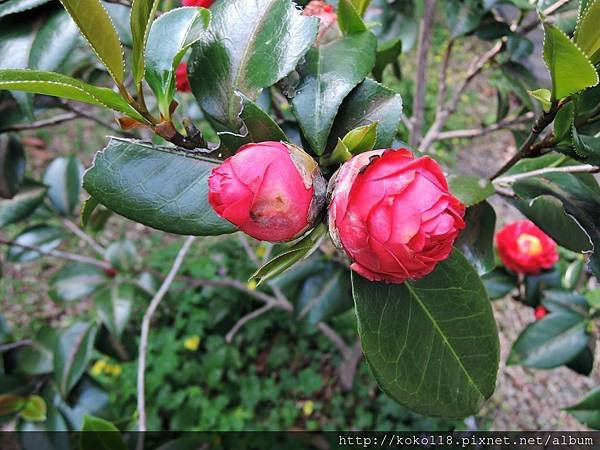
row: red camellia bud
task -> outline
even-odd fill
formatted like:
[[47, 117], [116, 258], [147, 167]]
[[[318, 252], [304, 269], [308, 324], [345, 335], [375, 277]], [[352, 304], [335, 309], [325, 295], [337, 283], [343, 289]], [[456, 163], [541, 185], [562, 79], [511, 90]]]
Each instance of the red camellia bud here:
[[191, 92], [191, 86], [188, 78], [187, 71], [187, 63], [184, 62], [179, 64], [177, 68], [175, 73], [176, 79], [176, 87], [178, 91], [183, 92]]
[[371, 281], [385, 281], [393, 283], [400, 283], [408, 279], [422, 278], [431, 272], [439, 261], [446, 259], [452, 251], [452, 245], [459, 232], [465, 225], [463, 219], [465, 206], [449, 192], [447, 182], [439, 165], [429, 157], [415, 158], [408, 149], [393, 150], [376, 150], [357, 155], [342, 166], [332, 180], [330, 187], [331, 197], [329, 212], [329, 229], [334, 243], [347, 254], [352, 261], [351, 269]]
[[318, 36], [318, 40], [322, 41], [324, 36], [332, 27], [337, 21], [337, 15], [335, 12], [333, 5], [327, 3], [327, 2], [319, 0], [311, 0], [305, 7], [303, 11], [303, 15], [308, 16], [314, 16], [320, 19], [319, 31]]
[[112, 278], [116, 277], [117, 273], [117, 270], [111, 267], [112, 268], [105, 268], [103, 269], [105, 274], [109, 277]]
[[536, 320], [539, 320], [546, 316], [549, 312], [544, 306], [540, 305], [535, 308], [534, 315]]
[[200, 7], [209, 8], [214, 2], [214, 0], [182, 0], [182, 2], [181, 2], [183, 6], [194, 7]]
[[208, 200], [217, 214], [237, 226], [240, 230], [257, 239], [274, 242], [280, 242], [294, 239], [313, 226], [325, 203], [326, 183], [316, 162], [301, 149], [291, 144], [280, 142], [263, 142], [245, 145], [233, 156], [227, 159], [218, 167], [213, 170], [209, 178], [209, 189]]
[[496, 244], [499, 256], [505, 266], [512, 271], [520, 274], [529, 275], [537, 274], [543, 269], [549, 269], [557, 262], [559, 257], [556, 248], [556, 243], [532, 222], [528, 220], [522, 220], [511, 223], [506, 226], [496, 234]]

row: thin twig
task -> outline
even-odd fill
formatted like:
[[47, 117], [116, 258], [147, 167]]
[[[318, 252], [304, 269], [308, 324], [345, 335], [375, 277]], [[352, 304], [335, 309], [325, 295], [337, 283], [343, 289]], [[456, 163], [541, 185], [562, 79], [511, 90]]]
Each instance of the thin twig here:
[[338, 376], [339, 376], [342, 389], [347, 391], [352, 388], [357, 367], [363, 356], [362, 349], [360, 343], [360, 339], [357, 339], [354, 345], [350, 350], [348, 355], [338, 369]]
[[436, 0], [425, 0], [423, 15], [421, 19], [416, 60], [416, 83], [413, 102], [413, 114], [411, 122], [411, 131], [409, 141], [410, 145], [417, 145], [421, 137], [421, 130], [424, 118], [426, 82], [427, 78], [428, 56], [430, 47], [431, 35], [431, 27], [433, 20]]
[[38, 129], [61, 124], [70, 121], [77, 119], [78, 115], [72, 112], [57, 115], [49, 118], [21, 124], [17, 124], [1, 129], [2, 132], [16, 132], [28, 130]]
[[497, 123], [484, 127], [480, 128], [456, 130], [439, 133], [435, 140], [444, 140], [458, 138], [473, 138], [482, 136], [493, 132], [512, 128], [527, 122], [534, 118], [534, 112], [528, 112], [520, 116], [512, 118], [506, 118]]
[[28, 339], [18, 341], [2, 345], [0, 345], [0, 353], [4, 352], [18, 348], [30, 345], [34, 342], [33, 341]]
[[261, 307], [244, 316], [238, 321], [227, 334], [225, 338], [227, 343], [231, 343], [236, 334], [240, 328], [250, 321], [269, 311], [278, 305], [275, 303], [268, 303]]
[[241, 233], [238, 233], [238, 237], [248, 257], [254, 264], [258, 266], [260, 264], [257, 256], [255, 252], [251, 246], [245, 234]]
[[[186, 240], [179, 251], [168, 274], [153, 298], [143, 317], [140, 340], [140, 345], [138, 361], [137, 382], [137, 405], [139, 417], [138, 430], [141, 437], [147, 429], [147, 419], [145, 405], [145, 374], [147, 351], [149, 331], [152, 318], [158, 307], [175, 279], [176, 274], [180, 268], [186, 255], [195, 239], [195, 236], [190, 236]], [[138, 442], [138, 450], [143, 449], [143, 436]]]
[[90, 236], [82, 230], [74, 223], [70, 220], [64, 217], [63, 221], [63, 225], [70, 231], [86, 243], [97, 253], [104, 257], [105, 249]]
[[136, 135], [124, 130], [119, 126], [115, 122], [115, 125], [102, 119], [95, 114], [78, 105], [74, 104], [70, 102], [63, 102], [63, 106], [77, 115], [78, 117], [87, 119], [92, 121], [104, 127], [120, 134], [127, 137], [136, 137]]
[[[541, 17], [552, 15], [559, 9], [571, 1], [569, 0], [559, 0], [541, 12]], [[528, 33], [535, 29], [540, 23], [540, 19], [539, 16], [521, 28], [521, 32]]]
[[532, 177], [554, 173], [596, 173], [600, 172], [600, 168], [592, 165], [587, 164], [585, 165], [579, 165], [543, 168], [531, 171], [508, 176], [500, 177], [493, 180], [493, 184], [510, 184], [516, 181]]
[[348, 357], [350, 353], [350, 349], [340, 336], [328, 325], [324, 322], [320, 322], [317, 326], [318, 329], [337, 347], [344, 358]]
[[102, 261], [93, 258], [56, 250], [44, 250], [39, 247], [23, 244], [8, 240], [0, 239], [0, 245], [4, 245], [18, 247], [27, 250], [36, 252], [43, 256], [49, 256], [63, 259], [92, 265], [104, 269], [110, 269], [110, 265]]

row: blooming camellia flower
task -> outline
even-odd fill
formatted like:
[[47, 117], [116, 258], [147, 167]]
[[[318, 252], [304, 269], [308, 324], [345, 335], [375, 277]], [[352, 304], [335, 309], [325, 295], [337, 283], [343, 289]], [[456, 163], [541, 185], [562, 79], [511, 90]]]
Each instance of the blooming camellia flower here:
[[549, 312], [544, 306], [540, 305], [539, 305], [535, 308], [534, 312], [534, 316], [536, 320], [539, 320], [546, 316]]
[[556, 243], [532, 222], [528, 220], [523, 220], [510, 223], [496, 234], [496, 244], [499, 256], [505, 266], [512, 271], [520, 274], [529, 275], [537, 274], [543, 269], [549, 269], [557, 262], [559, 257], [556, 248]]
[[214, 0], [182, 0], [182, 2], [181, 2], [183, 6], [194, 7], [200, 7], [209, 8], [214, 2]]
[[463, 219], [465, 206], [449, 192], [446, 179], [439, 165], [429, 157], [415, 158], [408, 149], [376, 150], [357, 155], [343, 165], [333, 179], [329, 219], [330, 233], [335, 244], [347, 254], [352, 261], [351, 269], [371, 281], [384, 281], [400, 283], [408, 279], [419, 279], [432, 272], [437, 263], [447, 258], [452, 250], [452, 245], [459, 232], [465, 225]]
[[187, 71], [187, 63], [184, 62], [179, 64], [177, 68], [175, 73], [176, 79], [176, 87], [178, 91], [183, 92], [191, 92], [191, 86], [188, 78]]
[[209, 189], [208, 200], [217, 214], [237, 226], [240, 230], [257, 239], [273, 242], [280, 242], [294, 239], [313, 226], [324, 204], [325, 198], [326, 184], [317, 164], [310, 156], [301, 149], [291, 144], [280, 142], [264, 142], [245, 145], [233, 156], [227, 159], [218, 167], [213, 170], [209, 178]]

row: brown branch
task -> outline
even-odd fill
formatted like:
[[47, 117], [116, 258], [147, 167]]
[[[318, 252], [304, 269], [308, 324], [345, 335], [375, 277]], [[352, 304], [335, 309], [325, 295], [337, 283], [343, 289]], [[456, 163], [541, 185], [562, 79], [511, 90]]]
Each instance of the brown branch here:
[[529, 112], [520, 116], [512, 118], [506, 118], [497, 123], [481, 128], [456, 130], [444, 132], [440, 132], [435, 139], [437, 141], [458, 138], [473, 138], [478, 137], [502, 130], [509, 129], [527, 122], [534, 118], [534, 112]]
[[496, 178], [493, 184], [509, 184], [519, 180], [542, 175], [554, 173], [596, 173], [600, 172], [600, 168], [592, 165], [587, 164], [585, 165], [579, 165], [555, 167], [549, 167], [513, 175]]
[[78, 118], [77, 114], [71, 112], [69, 113], [63, 113], [47, 119], [43, 119], [35, 121], [29, 123], [17, 124], [4, 128], [2, 128], [1, 132], [16, 132], [36, 129], [48, 127], [57, 125], [74, 120]]
[[95, 252], [104, 257], [105, 249], [99, 244], [90, 236], [86, 233], [78, 226], [70, 220], [65, 217], [62, 221], [64, 226], [75, 235], [90, 246]]
[[430, 47], [431, 35], [431, 29], [435, 7], [435, 0], [425, 0], [423, 15], [421, 19], [417, 51], [416, 74], [416, 83], [413, 102], [413, 116], [411, 122], [411, 131], [409, 141], [410, 145], [417, 145], [421, 138], [421, 129], [423, 124], [425, 104], [425, 95], [427, 79], [428, 55]]
[[237, 332], [248, 322], [260, 316], [269, 311], [277, 306], [276, 302], [268, 303], [261, 307], [242, 317], [232, 328], [227, 334], [225, 338], [227, 343], [231, 343]]
[[353, 347], [349, 351], [349, 353], [342, 364], [340, 366], [338, 370], [338, 375], [340, 379], [341, 386], [343, 390], [347, 391], [352, 388], [357, 367], [363, 356], [359, 338], [357, 339]]

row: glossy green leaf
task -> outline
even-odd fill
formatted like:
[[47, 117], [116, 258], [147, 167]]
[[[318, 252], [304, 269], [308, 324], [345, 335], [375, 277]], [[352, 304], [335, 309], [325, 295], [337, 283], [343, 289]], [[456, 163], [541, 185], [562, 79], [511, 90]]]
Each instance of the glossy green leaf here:
[[354, 274], [352, 278], [359, 332], [363, 352], [381, 388], [396, 401], [421, 414], [445, 417], [464, 417], [477, 413], [483, 403], [494, 391], [499, 361], [499, 346], [496, 327], [490, 304], [480, 279], [460, 252], [454, 251], [450, 258], [440, 263], [430, 275], [420, 280], [396, 284], [374, 283]]
[[23, 184], [15, 196], [11, 199], [0, 199], [0, 228], [10, 224], [16, 223], [28, 217], [43, 201], [46, 195], [47, 190], [46, 186], [31, 180], [25, 179]]
[[92, 215], [95, 210], [100, 204], [94, 197], [90, 196], [83, 202], [81, 210], [80, 220], [82, 228], [86, 228]]
[[80, 445], [81, 450], [129, 450], [119, 431], [112, 423], [100, 418], [91, 416], [84, 416]]
[[62, 215], [67, 216], [72, 215], [79, 201], [79, 195], [83, 169], [81, 164], [74, 156], [68, 157], [59, 157], [53, 160], [47, 168], [44, 174], [43, 180], [44, 184], [48, 186], [48, 197], [53, 207]]
[[68, 394], [86, 370], [92, 354], [93, 346], [97, 328], [95, 324], [84, 322], [76, 322], [62, 331], [57, 340], [56, 347], [54, 351], [54, 378], [63, 397], [67, 397]]
[[573, 141], [573, 145], [577, 158], [594, 165], [600, 165], [600, 137], [594, 136], [589, 136], [579, 133], [576, 127], [572, 126]]
[[586, 331], [586, 323], [584, 317], [578, 314], [563, 312], [554, 312], [541, 319], [532, 323], [525, 329], [514, 343], [507, 361], [509, 365], [521, 365], [534, 368], [554, 368], [569, 362], [585, 348], [589, 337]]
[[534, 49], [534, 43], [526, 37], [520, 34], [516, 33], [512, 33], [508, 36], [507, 43], [507, 49], [510, 56], [512, 60], [520, 61], [524, 60], [530, 56]]
[[562, 99], [570, 95], [596, 85], [599, 80], [598, 75], [593, 65], [585, 54], [556, 26], [544, 22], [544, 59], [550, 72], [552, 83], [552, 97], [556, 99]]
[[[62, 229], [56, 227], [43, 225], [37, 225], [25, 230], [14, 240], [16, 244], [35, 247], [45, 252], [53, 250], [59, 246], [64, 237], [64, 233]], [[7, 260], [14, 262], [28, 262], [38, 258], [42, 255], [37, 251], [15, 246], [10, 246], [7, 252]]]
[[130, 22], [130, 27], [132, 35], [132, 69], [135, 83], [139, 84], [145, 76], [145, 63], [144, 59], [146, 44], [150, 27], [154, 19], [159, 4], [159, 0], [133, 0], [131, 7]]
[[530, 95], [541, 103], [544, 110], [549, 111], [551, 107], [552, 99], [552, 93], [550, 90], [543, 88], [529, 91], [529, 95]]
[[375, 65], [373, 69], [373, 74], [377, 81], [382, 82], [383, 72], [388, 65], [397, 61], [402, 51], [402, 39], [395, 39], [384, 43], [380, 43], [378, 46]]
[[20, 141], [13, 134], [0, 134], [0, 198], [12, 198], [16, 195], [20, 188], [24, 178], [26, 161], [24, 151]]
[[494, 210], [489, 203], [484, 201], [468, 208], [465, 215], [466, 228], [460, 233], [455, 243], [456, 247], [460, 249], [464, 255], [473, 266], [480, 276], [494, 269], [495, 265], [495, 256], [493, 247], [496, 216]]
[[13, 14], [22, 12], [27, 11], [36, 7], [45, 4], [51, 0], [6, 0], [0, 4], [0, 18]]
[[108, 246], [103, 257], [111, 264], [111, 267], [119, 271], [123, 271], [125, 272], [133, 270], [138, 263], [139, 259], [135, 245], [129, 240], [124, 240], [120, 241], [114, 242]]
[[224, 156], [235, 153], [240, 147], [248, 143], [270, 141], [288, 141], [286, 135], [275, 121], [255, 103], [247, 97], [240, 93], [235, 93], [241, 98], [242, 106], [242, 110], [240, 114], [242, 125], [240, 133], [224, 132], [219, 133], [221, 144], [219, 150]]
[[353, 305], [350, 278], [350, 273], [348, 269], [338, 264], [330, 264], [320, 273], [309, 277], [304, 281], [295, 305], [296, 315], [298, 319], [303, 320], [312, 325], [315, 325], [350, 309]]
[[49, 71], [57, 70], [73, 49], [79, 40], [79, 33], [77, 28], [69, 16], [62, 10], [57, 10], [43, 25], [37, 33], [31, 47], [29, 58], [28, 68], [33, 69]]
[[494, 187], [490, 181], [486, 179], [473, 176], [461, 175], [453, 175], [448, 178], [449, 189], [451, 193], [457, 197], [461, 202], [467, 206], [472, 206], [485, 200], [495, 193]]
[[172, 233], [190, 235], [216, 235], [234, 232], [236, 227], [215, 214], [207, 201], [208, 185], [207, 180], [211, 170], [217, 166], [219, 162], [205, 158], [191, 156], [176, 152], [170, 148], [158, 147], [136, 141], [112, 138], [105, 149], [97, 153], [93, 164], [84, 175], [84, 188], [96, 199], [110, 209], [130, 219], [151, 227]]
[[597, 430], [600, 430], [600, 387], [597, 387], [589, 393], [580, 401], [576, 404], [565, 409], [570, 414], [576, 418], [576, 419], [590, 428]]
[[448, 0], [445, 2], [446, 12], [446, 16], [448, 21], [448, 25], [450, 29], [451, 37], [454, 38], [468, 34], [477, 28], [483, 15], [483, 12], [477, 0]]
[[0, 89], [15, 90], [59, 97], [105, 107], [115, 110], [144, 123], [147, 121], [130, 106], [116, 93], [110, 89], [90, 85], [71, 77], [52, 72], [39, 71], [33, 70], [5, 69], [0, 71]]
[[518, 281], [516, 275], [509, 272], [503, 267], [499, 267], [484, 275], [481, 278], [487, 293], [491, 300], [494, 300], [502, 298], [511, 293], [516, 287]]
[[570, 134], [574, 119], [574, 112], [575, 108], [573, 102], [570, 102], [565, 105], [561, 107], [556, 116], [553, 124], [554, 126], [554, 135], [557, 142], [559, 142]]
[[354, 155], [372, 150], [373, 150], [377, 139], [377, 123], [373, 121], [373, 123], [359, 127], [347, 133], [342, 140], [343, 143], [348, 151], [349, 152]]
[[108, 408], [109, 398], [109, 394], [97, 383], [91, 379], [88, 375], [84, 375], [71, 392], [67, 402], [57, 394], [57, 406], [61, 413], [68, 421], [72, 429], [78, 430], [82, 429], [85, 416], [90, 415], [102, 415], [107, 416], [111, 414]]
[[319, 23], [316, 18], [303, 16], [290, 0], [258, 0], [241, 2], [237, 0], [220, 0], [211, 6], [212, 19], [209, 31], [194, 47], [188, 63], [191, 87], [201, 107], [220, 131], [238, 132], [241, 125], [238, 118], [241, 107], [238, 96], [233, 95], [237, 90], [253, 100], [263, 88], [273, 85], [293, 70], [316, 38]]
[[251, 281], [255, 281], [258, 285], [267, 281], [281, 274], [298, 262], [309, 257], [319, 246], [326, 232], [326, 228], [324, 224], [320, 224], [309, 233], [290, 247], [279, 254], [257, 270], [250, 278]]
[[35, 422], [40, 422], [46, 420], [46, 411], [47, 409], [46, 404], [43, 398], [37, 395], [31, 395], [25, 399], [23, 408], [19, 411], [19, 415], [25, 420]]
[[100, 0], [60, 0], [63, 5], [76, 24], [90, 46], [98, 58], [107, 68], [111, 76], [117, 84], [122, 84], [124, 80], [124, 65], [123, 52], [117, 31], [114, 27], [110, 17]]
[[113, 336], [120, 338], [122, 334], [129, 322], [134, 305], [144, 292], [139, 288], [133, 284], [128, 283], [113, 286], [103, 290], [96, 296], [95, 302], [98, 315], [104, 324]]
[[589, 57], [593, 64], [600, 62], [600, 33], [598, 29], [598, 25], [600, 22], [600, 0], [592, 0], [585, 9], [578, 21], [576, 32], [574, 35], [574, 41], [585, 54]]
[[362, 19], [358, 9], [356, 9], [351, 0], [339, 0], [338, 5], [337, 14], [338, 24], [340, 29], [344, 35], [349, 35], [367, 31], [368, 30]]
[[402, 109], [402, 99], [400, 95], [378, 83], [367, 78], [363, 83], [353, 90], [343, 102], [336, 117], [331, 133], [328, 148], [334, 149], [338, 138], [341, 139], [350, 131], [361, 126], [377, 123], [377, 136], [374, 148], [378, 149], [391, 147], [400, 124]]
[[526, 276], [524, 281], [525, 293], [524, 297], [521, 299], [523, 303], [531, 307], [535, 307], [540, 304], [543, 294], [550, 289], [561, 289], [561, 274], [559, 269], [555, 267], [551, 269], [543, 270], [539, 273], [535, 275], [530, 275]]
[[573, 251], [580, 252], [587, 252], [592, 251], [594, 247], [588, 234], [579, 223], [576, 218], [566, 212], [561, 200], [550, 195], [542, 195], [527, 201], [514, 203], [523, 214], [536, 223], [541, 229], [555, 240], [560, 245]]
[[323, 46], [311, 48], [306, 55], [305, 60], [297, 69], [300, 76], [300, 80], [296, 94], [292, 100], [293, 109], [305, 138], [318, 156], [324, 153], [327, 140], [339, 108], [346, 96], [364, 79], [374, 66], [377, 40], [373, 34], [369, 31], [347, 36]]
[[595, 337], [590, 337], [592, 338], [588, 341], [588, 345], [572, 360], [567, 363], [567, 367], [580, 375], [589, 376], [593, 370], [594, 366], [595, 350]]
[[16, 368], [18, 372], [28, 375], [41, 375], [53, 372], [53, 352], [56, 342], [56, 332], [49, 326], [44, 326], [37, 331], [30, 345], [21, 348], [16, 351], [15, 358]]
[[372, 0], [350, 0], [350, 2], [354, 7], [361, 17], [362, 16], [363, 16]]
[[108, 279], [104, 272], [101, 268], [92, 265], [79, 263], [75, 263], [66, 266], [52, 276], [48, 293], [52, 300], [61, 303], [67, 303], [79, 300], [95, 292], [106, 283]]
[[145, 74], [146, 80], [156, 95], [160, 110], [164, 117], [170, 117], [169, 109], [175, 90], [175, 71], [186, 51], [191, 45], [199, 40], [206, 31], [210, 21], [210, 11], [203, 8], [184, 7], [171, 10], [161, 16], [153, 22], [148, 35], [145, 57], [146, 70]]
[[556, 289], [544, 289], [543, 296], [541, 304], [550, 311], [553, 312], [576, 313], [582, 316], [586, 316], [588, 313], [588, 305], [585, 297], [572, 291], [567, 291]]

